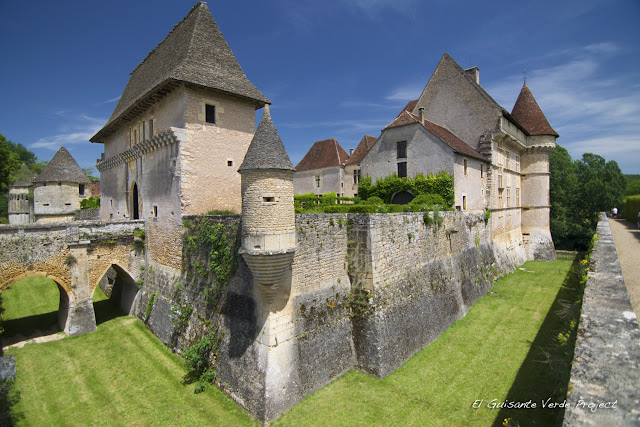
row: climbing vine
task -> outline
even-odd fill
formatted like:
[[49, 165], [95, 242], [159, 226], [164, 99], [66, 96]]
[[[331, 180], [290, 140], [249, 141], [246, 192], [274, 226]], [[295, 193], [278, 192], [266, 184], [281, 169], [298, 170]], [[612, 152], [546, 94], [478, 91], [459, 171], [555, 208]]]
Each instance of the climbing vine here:
[[[226, 287], [236, 271], [238, 262], [237, 258], [240, 244], [240, 230], [239, 223], [205, 216], [200, 216], [183, 221], [185, 230], [183, 237], [183, 271], [191, 288], [200, 288], [199, 294], [206, 304], [206, 311], [211, 318], [197, 317], [207, 326], [204, 335], [184, 350], [185, 364], [187, 369], [186, 382], [196, 382], [195, 393], [205, 390], [207, 384], [213, 383], [217, 377], [216, 362], [223, 335], [217, 314], [219, 314], [223, 303]], [[175, 322], [178, 329], [188, 322], [193, 310], [185, 304], [174, 304]], [[181, 301], [179, 296], [174, 300]]]

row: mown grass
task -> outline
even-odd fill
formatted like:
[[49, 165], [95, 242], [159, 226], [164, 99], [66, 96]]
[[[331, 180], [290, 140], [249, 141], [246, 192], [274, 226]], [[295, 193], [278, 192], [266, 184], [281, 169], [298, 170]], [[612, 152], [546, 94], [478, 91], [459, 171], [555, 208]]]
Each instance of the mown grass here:
[[39, 276], [32, 276], [15, 283], [0, 294], [4, 310], [2, 314], [4, 331], [4, 336], [9, 337], [17, 335], [28, 336], [39, 330], [55, 328], [57, 324], [57, 314], [59, 302], [59, 292], [57, 284], [49, 279]]
[[97, 301], [103, 305], [102, 312], [96, 315], [108, 320], [99, 323], [96, 333], [40, 344], [30, 344], [20, 349], [9, 349], [6, 354], [15, 354], [17, 367], [15, 387], [20, 394], [20, 401], [12, 408], [24, 425], [253, 425], [257, 424], [225, 395], [214, 387], [209, 387], [204, 393], [194, 394], [193, 385], [183, 385], [184, 368], [181, 358], [173, 354], [134, 317], [122, 316], [117, 317], [105, 311], [106, 297], [97, 289]]
[[[558, 339], [573, 322], [575, 310], [571, 304], [579, 293], [578, 282], [570, 277], [572, 261], [561, 260], [553, 263], [529, 262], [513, 274], [499, 280], [492, 291], [475, 305], [464, 318], [456, 323], [439, 338], [382, 381], [354, 370], [305, 399], [277, 421], [275, 425], [493, 425], [501, 425], [506, 418], [511, 425], [553, 425], [563, 418], [561, 410], [525, 410], [507, 411], [486, 407], [490, 400], [535, 400], [545, 399], [562, 400], [572, 352], [571, 339]], [[16, 355], [18, 370], [16, 385], [22, 397], [15, 409], [21, 413], [26, 425], [131, 425], [237, 425], [256, 424], [237, 405], [213, 387], [200, 394], [193, 394], [193, 385], [183, 385], [184, 368], [179, 357], [172, 354], [136, 318], [105, 315], [96, 333], [10, 350]], [[483, 403], [476, 410], [471, 406], [481, 398]]]
[[[579, 292], [577, 280], [569, 277], [573, 261], [562, 260], [551, 263], [529, 262], [513, 274], [499, 279], [492, 291], [474, 305], [466, 317], [457, 322], [434, 342], [382, 381], [354, 370], [305, 399], [277, 421], [276, 425], [427, 425], [501, 425], [505, 420], [512, 425], [552, 425], [562, 418], [561, 410], [529, 410], [503, 411], [486, 407], [493, 398], [499, 403], [512, 398], [536, 400], [540, 407], [540, 399], [550, 397], [555, 400], [565, 392], [572, 352], [555, 339], [565, 323], [551, 308], [566, 296], [572, 300], [563, 289]], [[565, 359], [564, 370], [568, 373], [562, 379], [555, 377], [558, 364], [549, 363], [542, 349], [553, 354], [570, 353]], [[473, 405], [478, 399], [483, 401], [476, 410]], [[520, 371], [530, 371], [533, 375], [523, 375]]]

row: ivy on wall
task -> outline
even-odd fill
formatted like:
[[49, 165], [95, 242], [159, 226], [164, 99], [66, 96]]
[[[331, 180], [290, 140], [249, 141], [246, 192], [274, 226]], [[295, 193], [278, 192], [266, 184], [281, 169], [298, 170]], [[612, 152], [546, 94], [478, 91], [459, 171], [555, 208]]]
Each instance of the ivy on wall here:
[[[184, 351], [187, 370], [185, 381], [196, 381], [195, 393], [203, 391], [207, 384], [212, 384], [217, 376], [216, 363], [217, 355], [223, 335], [219, 321], [219, 314], [223, 303], [226, 287], [236, 271], [238, 263], [237, 257], [240, 244], [240, 224], [217, 218], [198, 216], [184, 221], [183, 250], [182, 268], [188, 279], [187, 286], [202, 287], [200, 293], [205, 299], [208, 318], [200, 318], [208, 328], [204, 335]], [[184, 331], [193, 312], [192, 308], [187, 306], [186, 302], [179, 307], [174, 307], [175, 323], [178, 331]], [[176, 300], [181, 301], [179, 295]]]
[[453, 176], [444, 171], [436, 175], [430, 174], [426, 178], [423, 174], [417, 175], [413, 178], [401, 178], [394, 174], [378, 180], [373, 185], [371, 177], [363, 177], [360, 182], [358, 188], [358, 196], [364, 200], [374, 196], [382, 199], [384, 203], [391, 203], [391, 199], [393, 195], [401, 191], [409, 191], [415, 196], [430, 194], [435, 195], [439, 195], [444, 201], [447, 207], [453, 205], [455, 200], [453, 185]]

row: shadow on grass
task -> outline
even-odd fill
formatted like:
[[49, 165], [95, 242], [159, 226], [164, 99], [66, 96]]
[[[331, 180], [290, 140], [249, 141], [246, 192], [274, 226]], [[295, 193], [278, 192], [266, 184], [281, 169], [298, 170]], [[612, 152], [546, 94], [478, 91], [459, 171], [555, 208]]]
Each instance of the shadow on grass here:
[[506, 402], [531, 402], [537, 405], [535, 409], [523, 409], [501, 408], [492, 426], [539, 425], [544, 426], [561, 425], [564, 417], [564, 408], [558, 407], [566, 398], [582, 301], [583, 286], [580, 282], [580, 257], [576, 256], [569, 272], [538, 332], [523, 363], [520, 368], [506, 398]]
[[109, 298], [104, 300], [97, 301], [93, 303], [96, 321], [96, 325], [98, 326], [115, 318], [123, 316], [126, 316], [126, 314], [120, 310], [120, 308], [113, 302]]
[[2, 323], [4, 330], [1, 338], [3, 347], [11, 345], [23, 341], [48, 335], [54, 334], [60, 331], [57, 321], [58, 311], [45, 313], [14, 319], [6, 320]]

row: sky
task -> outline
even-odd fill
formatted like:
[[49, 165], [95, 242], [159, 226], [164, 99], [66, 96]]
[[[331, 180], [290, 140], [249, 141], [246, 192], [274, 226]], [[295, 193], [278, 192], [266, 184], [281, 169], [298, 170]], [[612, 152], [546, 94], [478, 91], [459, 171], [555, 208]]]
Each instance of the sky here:
[[[355, 148], [365, 133], [378, 137], [382, 129], [393, 120], [407, 102], [418, 97], [445, 51], [464, 68], [480, 67], [480, 84], [504, 109], [511, 111], [525, 80], [552, 127], [561, 135], [556, 142], [567, 149], [575, 161], [588, 151], [616, 161], [624, 174], [640, 174], [640, 6], [639, 0], [464, 1], [460, 0], [244, 0], [208, 1], [208, 6], [249, 80], [272, 101], [271, 115], [293, 164], [297, 164], [315, 141], [335, 137], [345, 149]], [[24, 1], [0, 0], [0, 53], [0, 134], [33, 150], [40, 160], [48, 160], [64, 145], [83, 168], [93, 167], [104, 147], [87, 141], [106, 123], [134, 68], [196, 4], [195, 0]]]

